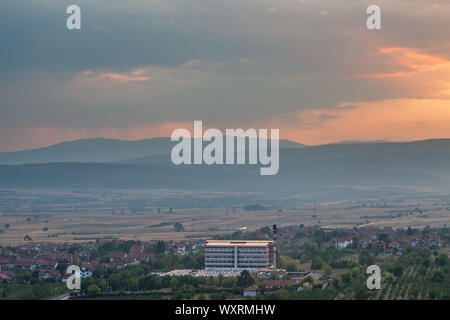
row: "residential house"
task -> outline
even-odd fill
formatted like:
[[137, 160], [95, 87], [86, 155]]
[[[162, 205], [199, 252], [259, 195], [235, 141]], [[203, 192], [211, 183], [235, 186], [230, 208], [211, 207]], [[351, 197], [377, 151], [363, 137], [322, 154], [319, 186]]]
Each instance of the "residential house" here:
[[38, 259], [40, 260], [35, 260], [35, 262], [34, 263], [37, 268], [44, 269], [55, 270], [58, 264], [58, 263], [52, 260], [44, 260]]
[[34, 270], [36, 266], [34, 264], [32, 259], [17, 259], [15, 262], [15, 269], [18, 270]]
[[305, 289], [310, 289], [312, 288], [312, 284], [308, 282], [303, 282], [305, 283], [299, 284], [301, 285], [297, 287], [297, 291], [301, 291]]
[[186, 248], [184, 244], [177, 244], [176, 247], [176, 254], [180, 255], [184, 255], [186, 251]]
[[10, 257], [0, 257], [0, 272], [1, 270], [10, 269], [14, 269], [15, 267], [15, 259]]
[[61, 276], [61, 274], [59, 270], [50, 270], [42, 269], [40, 270], [39, 271], [39, 279], [42, 280], [50, 279], [54, 279], [58, 280]]
[[243, 294], [244, 297], [253, 297], [259, 294], [258, 286], [256, 285], [252, 285], [252, 286], [245, 288]]
[[353, 241], [352, 236], [348, 236], [346, 237], [340, 237], [334, 238], [332, 239], [332, 243], [334, 244], [337, 249], [342, 249], [348, 247], [351, 243], [352, 245]]

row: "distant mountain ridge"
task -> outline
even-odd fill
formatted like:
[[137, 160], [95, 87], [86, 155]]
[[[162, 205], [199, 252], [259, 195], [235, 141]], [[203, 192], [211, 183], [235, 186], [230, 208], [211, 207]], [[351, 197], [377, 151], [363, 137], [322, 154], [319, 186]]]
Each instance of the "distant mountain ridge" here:
[[167, 138], [156, 138], [133, 141], [127, 141], [114, 139], [96, 138], [94, 139], [84, 139], [59, 143], [51, 146], [35, 149], [2, 153], [0, 153], [0, 164], [15, 164], [38, 163], [67, 162], [107, 162], [116, 161], [127, 158], [162, 154], [167, 153]]
[[259, 176], [259, 165], [185, 165], [177, 166], [172, 164], [168, 153], [133, 157], [127, 155], [126, 159], [108, 163], [58, 163], [11, 165], [0, 165], [0, 188], [28, 187], [104, 188], [169, 188], [190, 190], [194, 189], [209, 190], [264, 192], [271, 194], [289, 192], [303, 193], [335, 186], [397, 186], [442, 188], [450, 191], [450, 139], [435, 139], [412, 142], [401, 142], [341, 144], [334, 144], [305, 147], [280, 149], [280, 169], [278, 174], [273, 176]]
[[[60, 143], [46, 147], [35, 149], [0, 153], [0, 165], [30, 164], [66, 162], [103, 163], [115, 162], [127, 159], [150, 156], [169, 154], [175, 142], [171, 142], [170, 138], [166, 137], [159, 137], [140, 140], [124, 140], [100, 138], [75, 140]], [[280, 148], [301, 148], [306, 146], [289, 140], [280, 140]]]
[[381, 140], [345, 140], [337, 142], [331, 143], [327, 143], [330, 144], [356, 144], [373, 143], [389, 143], [392, 141], [385, 140], [379, 139]]

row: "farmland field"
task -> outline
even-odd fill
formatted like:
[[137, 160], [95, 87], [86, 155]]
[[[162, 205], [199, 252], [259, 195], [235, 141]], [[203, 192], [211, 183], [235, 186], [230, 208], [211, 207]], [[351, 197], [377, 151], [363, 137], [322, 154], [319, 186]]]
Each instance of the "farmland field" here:
[[[48, 242], [78, 242], [115, 238], [141, 240], [159, 239], [166, 240], [179, 240], [189, 238], [206, 238], [214, 235], [231, 233], [240, 230], [252, 231], [267, 225], [276, 224], [280, 226], [302, 224], [306, 226], [317, 225], [327, 228], [350, 228], [356, 226], [388, 226], [396, 228], [434, 226], [446, 226], [450, 221], [450, 205], [443, 195], [433, 198], [424, 196], [417, 200], [408, 198], [392, 201], [380, 199], [357, 199], [330, 202], [302, 201], [286, 201], [287, 204], [266, 202], [256, 194], [239, 194], [212, 192], [188, 192], [172, 190], [79, 190], [13, 189], [0, 191], [0, 244], [11, 244], [23, 242], [26, 235], [30, 236], [33, 241]], [[183, 228], [177, 231], [173, 226], [178, 222]], [[211, 204], [207, 207], [196, 207], [200, 203]], [[253, 207], [247, 205], [260, 203], [265, 205]]]

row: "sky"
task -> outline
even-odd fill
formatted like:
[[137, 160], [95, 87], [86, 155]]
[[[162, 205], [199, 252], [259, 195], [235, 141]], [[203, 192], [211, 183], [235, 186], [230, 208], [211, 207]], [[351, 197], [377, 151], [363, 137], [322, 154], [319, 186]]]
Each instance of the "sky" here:
[[[42, 147], [63, 141], [99, 137], [133, 140], [170, 135], [175, 128], [192, 128], [193, 120], [202, 120], [205, 128], [280, 128], [280, 137], [311, 145], [347, 140], [378, 140], [405, 141], [450, 137], [450, 1], [445, 0], [179, 0], [0, 0], [0, 152]], [[81, 30], [66, 30], [66, 7], [75, 3], [81, 7]], [[372, 4], [380, 5], [382, 30], [368, 30], [366, 8]]]

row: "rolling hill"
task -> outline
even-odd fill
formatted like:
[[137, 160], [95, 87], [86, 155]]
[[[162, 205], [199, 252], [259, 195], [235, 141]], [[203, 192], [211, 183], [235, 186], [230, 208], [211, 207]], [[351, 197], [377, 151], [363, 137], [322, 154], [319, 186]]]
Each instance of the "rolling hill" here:
[[[149, 156], [169, 154], [173, 144], [169, 138], [155, 138], [140, 140], [121, 140], [113, 139], [97, 138], [95, 139], [86, 139], [64, 142], [42, 148], [28, 150], [0, 153], [0, 165], [53, 163], [58, 162], [80, 162], [103, 163], [114, 162], [131, 158]], [[292, 149], [305, 147], [306, 146], [289, 140], [280, 140], [280, 147]]]
[[10, 165], [0, 165], [0, 187], [57, 187], [80, 188], [154, 188], [201, 189], [231, 191], [255, 191], [275, 193], [292, 192], [334, 186], [376, 186], [391, 185], [429, 187], [450, 189], [450, 139], [440, 139], [403, 143], [379, 143], [335, 144], [318, 146], [280, 149], [280, 170], [276, 176], [259, 176], [259, 165], [188, 165], [176, 166], [171, 163], [169, 154], [149, 155], [130, 157], [124, 153], [119, 153], [127, 159], [114, 163], [83, 163], [82, 162]]

